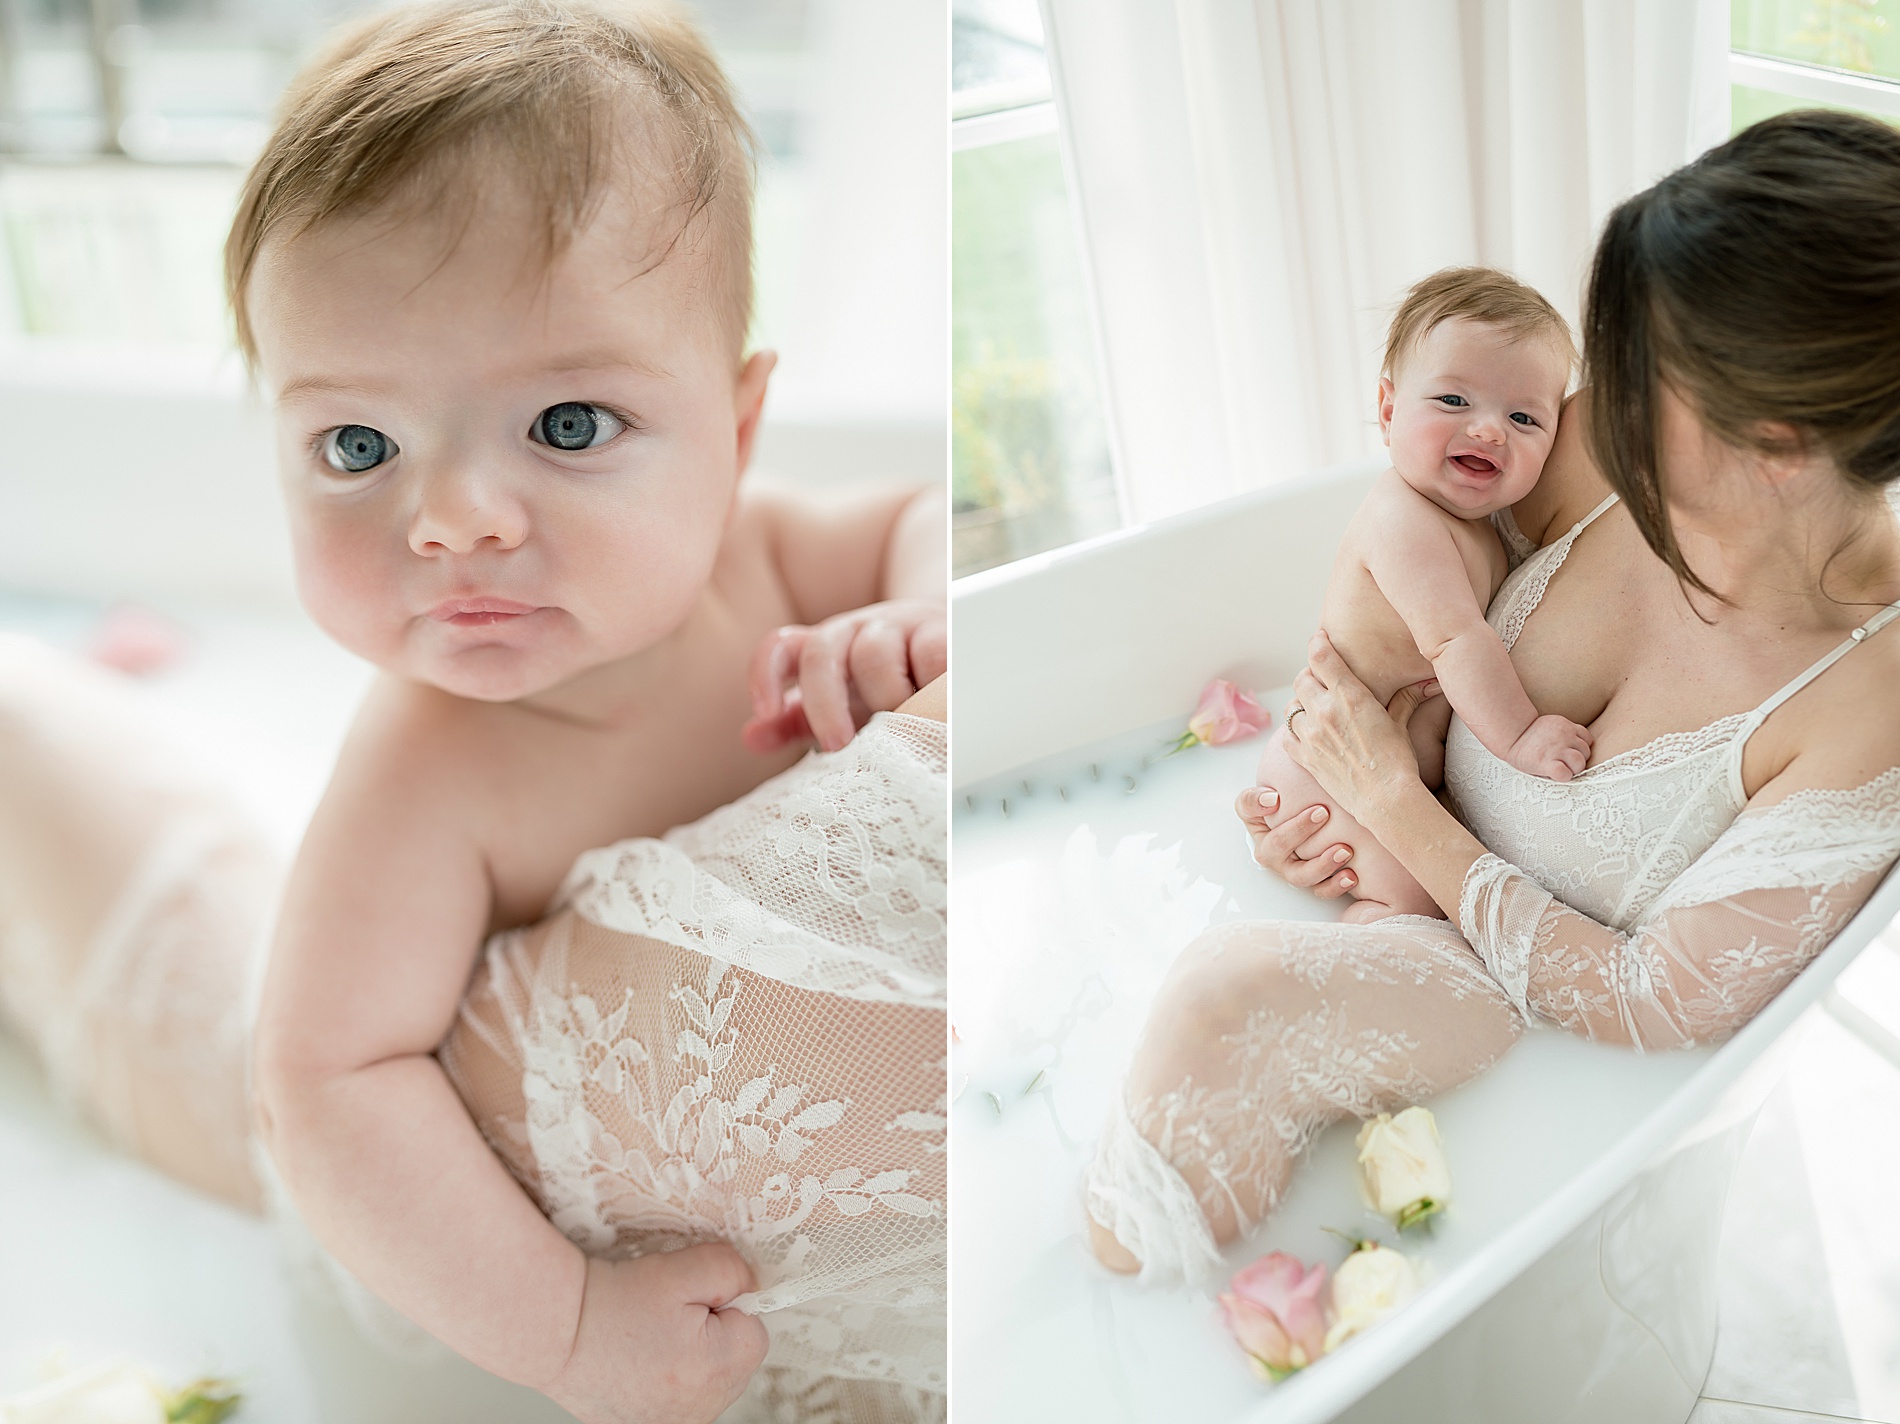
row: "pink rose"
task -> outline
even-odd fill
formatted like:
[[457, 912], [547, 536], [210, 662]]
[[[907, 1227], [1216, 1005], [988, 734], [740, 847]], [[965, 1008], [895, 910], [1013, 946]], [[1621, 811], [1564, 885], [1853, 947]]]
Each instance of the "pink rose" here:
[[1286, 1253], [1273, 1252], [1235, 1275], [1230, 1291], [1218, 1297], [1229, 1328], [1258, 1371], [1275, 1380], [1318, 1359], [1323, 1352], [1326, 1329], [1323, 1303], [1327, 1271], [1323, 1263], [1307, 1267]]
[[1190, 747], [1204, 743], [1218, 745], [1248, 737], [1272, 725], [1270, 716], [1249, 693], [1242, 691], [1232, 682], [1218, 678], [1210, 681], [1204, 689], [1186, 731], [1170, 745], [1165, 755], [1171, 756]]
[[1271, 725], [1271, 719], [1251, 695], [1241, 690], [1232, 682], [1214, 678], [1206, 687], [1188, 724], [1189, 733], [1199, 742], [1220, 745], [1251, 736]]

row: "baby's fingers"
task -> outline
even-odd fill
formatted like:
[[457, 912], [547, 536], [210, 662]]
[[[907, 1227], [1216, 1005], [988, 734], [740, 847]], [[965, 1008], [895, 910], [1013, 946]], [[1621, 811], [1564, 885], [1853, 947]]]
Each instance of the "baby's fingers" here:
[[941, 617], [927, 619], [912, 630], [909, 642], [909, 660], [912, 679], [920, 689], [947, 673], [947, 621]]
[[736, 1309], [724, 1309], [709, 1314], [704, 1325], [709, 1368], [728, 1381], [730, 1396], [736, 1398], [766, 1355], [769, 1345], [769, 1336], [764, 1326], [757, 1317]]
[[749, 667], [748, 678], [755, 720], [768, 721], [778, 716], [784, 709], [784, 691], [793, 669], [797, 666], [810, 629], [797, 625], [787, 625], [774, 630], [763, 639], [755, 651]]
[[849, 674], [860, 698], [872, 711], [894, 710], [918, 690], [912, 681], [905, 628], [894, 622], [874, 616], [860, 626], [849, 652]]
[[799, 679], [806, 719], [822, 751], [836, 751], [849, 743], [856, 729], [851, 716], [848, 677], [850, 648], [859, 627], [854, 622], [836, 620], [814, 629], [805, 643], [799, 666]]
[[664, 1292], [682, 1303], [700, 1305], [712, 1310], [723, 1308], [736, 1298], [755, 1288], [755, 1276], [745, 1257], [723, 1241], [691, 1246], [661, 1254], [651, 1258]]

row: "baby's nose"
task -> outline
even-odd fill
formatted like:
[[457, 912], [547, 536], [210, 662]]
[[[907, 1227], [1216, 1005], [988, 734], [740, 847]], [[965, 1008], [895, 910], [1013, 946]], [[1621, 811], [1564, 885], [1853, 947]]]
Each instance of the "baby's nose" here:
[[428, 482], [418, 508], [414, 512], [409, 533], [409, 544], [417, 554], [466, 553], [483, 548], [507, 550], [518, 546], [526, 536], [526, 510], [503, 488], [470, 472], [456, 472]]
[[1485, 412], [1475, 412], [1468, 426], [1468, 433], [1474, 438], [1480, 438], [1495, 443], [1502, 443], [1506, 435], [1504, 422], [1493, 414]]

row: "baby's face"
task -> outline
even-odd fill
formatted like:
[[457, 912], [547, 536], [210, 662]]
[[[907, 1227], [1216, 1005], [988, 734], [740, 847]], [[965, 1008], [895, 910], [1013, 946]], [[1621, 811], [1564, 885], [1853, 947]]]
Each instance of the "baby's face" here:
[[543, 691], [595, 666], [657, 645], [687, 620], [710, 573], [731, 512], [771, 362], [758, 356], [741, 371], [696, 283], [703, 269], [678, 255], [653, 268], [626, 202], [613, 198], [549, 268], [539, 258], [530, 206], [504, 184], [485, 196], [456, 242], [433, 220], [392, 221], [386, 214], [332, 224], [263, 250], [250, 291], [260, 366], [274, 403], [301, 599], [317, 622], [341, 644], [387, 670], [473, 699], [508, 700]]
[[1394, 468], [1409, 486], [1458, 518], [1478, 519], [1518, 501], [1533, 488], [1551, 449], [1568, 375], [1568, 359], [1552, 342], [1538, 339], [1516, 340], [1495, 328], [1454, 317], [1435, 326], [1402, 358], [1395, 378], [1380, 381], [1380, 418]]

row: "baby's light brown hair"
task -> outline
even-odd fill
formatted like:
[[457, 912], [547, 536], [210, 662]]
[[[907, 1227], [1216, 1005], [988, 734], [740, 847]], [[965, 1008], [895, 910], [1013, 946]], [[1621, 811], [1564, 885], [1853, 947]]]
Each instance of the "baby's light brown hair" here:
[[1405, 356], [1434, 328], [1448, 319], [1463, 318], [1499, 329], [1515, 341], [1543, 337], [1567, 358], [1568, 368], [1574, 370], [1579, 360], [1570, 328], [1561, 314], [1537, 291], [1497, 268], [1473, 266], [1441, 269], [1414, 285], [1400, 304], [1389, 327], [1380, 375], [1392, 379]]
[[292, 239], [328, 221], [389, 209], [439, 213], [471, 200], [494, 161], [525, 185], [545, 224], [547, 261], [597, 213], [604, 193], [617, 184], [663, 198], [663, 211], [654, 213], [652, 267], [684, 247], [702, 267], [705, 300], [737, 357], [750, 320], [753, 135], [714, 56], [694, 25], [663, 4], [587, 0], [453, 0], [401, 8], [362, 19], [339, 32], [291, 84], [271, 139], [249, 174], [225, 248], [225, 276], [240, 348], [254, 363], [257, 351], [245, 290], [263, 244], [280, 234]]

